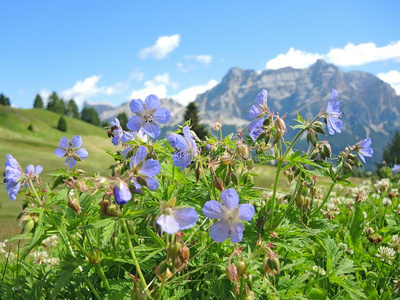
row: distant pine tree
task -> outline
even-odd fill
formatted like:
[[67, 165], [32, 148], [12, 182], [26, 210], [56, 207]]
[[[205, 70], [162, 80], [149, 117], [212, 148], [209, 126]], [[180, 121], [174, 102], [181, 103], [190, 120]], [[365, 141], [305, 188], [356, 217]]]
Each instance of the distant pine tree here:
[[9, 98], [2, 94], [0, 94], [0, 105], [6, 106], [10, 106], [11, 104]]
[[26, 128], [30, 131], [34, 131], [32, 124], [29, 124], [30, 125]]
[[56, 92], [52, 92], [48, 99], [47, 107], [47, 111], [48, 110], [61, 114], [64, 114], [65, 112], [65, 108], [64, 101], [58, 97], [58, 96]]
[[383, 152], [383, 160], [387, 163], [385, 164], [391, 167], [395, 164], [400, 164], [400, 131], [396, 131], [390, 142], [387, 144]]
[[34, 100], [34, 103], [33, 108], [43, 109], [44, 107], [43, 101], [41, 96], [38, 94], [37, 94]]
[[120, 122], [121, 127], [125, 130], [128, 130], [126, 126], [126, 125], [128, 122], [128, 118], [127, 114], [123, 112], [124, 113], [119, 113], [117, 116], [117, 117]]
[[66, 132], [67, 130], [67, 124], [65, 119], [64, 116], [61, 116], [58, 122], [57, 129], [61, 131]]
[[191, 128], [196, 134], [200, 139], [202, 139], [208, 135], [208, 132], [205, 125], [201, 124], [200, 125], [200, 121], [198, 109], [195, 103], [196, 102], [191, 102], [187, 105], [186, 110], [184, 116], [185, 121], [190, 120], [191, 120]]
[[70, 99], [67, 105], [67, 110], [66, 115], [73, 118], [79, 119], [80, 117], [78, 108], [74, 100], [72, 99]]
[[86, 122], [90, 123], [94, 125], [99, 126], [101, 125], [101, 123], [96, 110], [94, 108], [84, 107], [81, 113], [81, 119]]

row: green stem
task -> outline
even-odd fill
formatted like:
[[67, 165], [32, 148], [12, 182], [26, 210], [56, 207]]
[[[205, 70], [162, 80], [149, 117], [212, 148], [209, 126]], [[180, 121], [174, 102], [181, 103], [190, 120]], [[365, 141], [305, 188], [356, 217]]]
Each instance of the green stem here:
[[[203, 179], [204, 180], [211, 199], [214, 197], [209, 185], [206, 177], [205, 174], [202, 161], [199, 155], [199, 166], [200, 166]], [[216, 194], [215, 197], [216, 199]]]
[[82, 253], [82, 254], [88, 258], [90, 258], [90, 255], [83, 247], [75, 238], [74, 236], [67, 231], [66, 230], [66, 234], [68, 237]]
[[320, 211], [320, 210], [325, 204], [328, 200], [331, 193], [335, 185], [335, 183], [333, 182], [330, 187], [327, 194], [326, 195], [322, 203], [319, 207], [314, 210], [314, 212], [310, 213], [310, 218]]
[[102, 279], [103, 282], [106, 290], [107, 290], [107, 293], [111, 294], [111, 290], [107, 279], [106, 277], [103, 269], [100, 262], [99, 263], [95, 263], [94, 265], [97, 271]]
[[150, 295], [148, 294], [147, 285], [139, 264], [137, 258], [133, 249], [133, 246], [130, 237], [128, 228], [125, 220], [122, 220], [122, 223], [125, 233], [127, 239], [130, 252], [138, 274], [142, 284], [144, 290], [149, 297]]
[[222, 128], [221, 127], [219, 131], [221, 146], [222, 144], [223, 137], [222, 134]]
[[286, 210], [284, 213], [272, 228], [271, 230], [275, 230], [281, 223], [287, 215], [289, 212], [295, 201], [298, 191], [299, 188], [301, 184], [302, 178], [301, 174], [299, 174], [299, 177], [294, 191], [288, 205]]
[[270, 222], [270, 227], [272, 227], [274, 218], [274, 213], [276, 198], [276, 194], [278, 183], [280, 173], [282, 166], [282, 160], [279, 160], [275, 178], [273, 190], [272, 202], [270, 216], [269, 224]]
[[[289, 153], [289, 152], [300, 137], [303, 133], [303, 132], [307, 130], [307, 128], [305, 128], [298, 132], [294, 139], [290, 144], [288, 148], [286, 149], [285, 153], [282, 158], [282, 161], [284, 161], [284, 160]], [[312, 125], [320, 116], [320, 114], [318, 114], [310, 123], [309, 125]]]
[[28, 182], [28, 186], [31, 191], [34, 195], [37, 201], [36, 205], [37, 203], [40, 207], [42, 205], [39, 197], [35, 188], [31, 179], [29, 179]]

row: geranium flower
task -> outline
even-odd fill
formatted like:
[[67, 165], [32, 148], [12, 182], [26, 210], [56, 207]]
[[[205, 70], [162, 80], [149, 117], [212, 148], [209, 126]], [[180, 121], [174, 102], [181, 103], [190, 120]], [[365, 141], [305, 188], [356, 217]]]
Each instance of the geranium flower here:
[[393, 173], [396, 174], [400, 172], [400, 165], [394, 165], [392, 169]]
[[248, 116], [249, 118], [254, 120], [248, 125], [249, 134], [250, 132], [250, 137], [255, 141], [262, 132], [262, 128], [265, 114], [268, 112], [267, 102], [268, 98], [268, 92], [264, 89], [257, 95], [256, 99], [257, 103], [252, 105], [249, 111]]
[[161, 169], [159, 162], [157, 160], [151, 159], [145, 160], [147, 153], [147, 149], [143, 146], [139, 146], [138, 151], [137, 149], [136, 155], [131, 158], [130, 166], [132, 170], [133, 175], [132, 180], [137, 189], [141, 189], [143, 185], [147, 186], [151, 190], [157, 190], [159, 185], [157, 179], [153, 178], [154, 176], [158, 175]]
[[5, 174], [4, 183], [6, 183], [6, 189], [8, 193], [10, 199], [15, 201], [16, 200], [16, 196], [19, 190], [21, 185], [21, 181], [20, 180], [23, 174], [20, 166], [16, 159], [11, 155], [7, 153], [6, 157], [5, 168]]
[[368, 157], [372, 157], [373, 151], [373, 150], [370, 146], [372, 142], [370, 137], [369, 137], [365, 139], [356, 144], [356, 149], [357, 153], [362, 161], [365, 163], [366, 163], [364, 156]]
[[119, 118], [114, 118], [114, 121], [111, 121], [110, 124], [111, 126], [109, 136], [112, 136], [112, 142], [114, 146], [118, 146], [121, 141], [123, 134], [123, 130], [118, 119]]
[[37, 165], [36, 168], [35, 168], [33, 164], [31, 164], [27, 166], [25, 172], [28, 178], [33, 180], [37, 178], [41, 173], [43, 171], [43, 167], [41, 165]]
[[65, 164], [70, 168], [74, 167], [77, 161], [80, 161], [88, 157], [88, 153], [85, 148], [81, 148], [82, 144], [82, 140], [81, 136], [77, 135], [71, 139], [71, 142], [69, 142], [68, 138], [64, 137], [61, 138], [60, 143], [60, 147], [55, 150], [54, 154], [59, 157], [66, 157]]
[[167, 138], [171, 146], [179, 149], [173, 154], [173, 158], [174, 166], [181, 167], [181, 171], [188, 166], [189, 166], [193, 159], [197, 154], [197, 147], [192, 135], [188, 126], [185, 126], [182, 128], [183, 136], [179, 134], [171, 133]]
[[169, 234], [173, 234], [181, 230], [187, 229], [193, 227], [197, 223], [198, 215], [194, 208], [188, 207], [174, 207], [176, 199], [174, 198], [166, 203], [165, 202], [161, 204], [161, 213], [157, 218], [156, 222], [161, 228], [165, 232]]
[[120, 179], [117, 179], [116, 183], [115, 183], [113, 191], [115, 200], [117, 204], [122, 205], [126, 204], [132, 197], [132, 195], [126, 182]]
[[340, 101], [334, 102], [333, 100], [337, 97], [338, 93], [335, 89], [332, 89], [331, 96], [328, 103], [327, 110], [328, 115], [327, 118], [327, 125], [329, 133], [330, 134], [332, 135], [336, 132], [341, 133], [341, 132], [343, 125], [342, 121], [340, 119], [343, 115], [342, 111], [340, 109], [339, 104], [340, 106]]
[[210, 235], [213, 240], [217, 242], [224, 242], [230, 235], [231, 242], [236, 243], [240, 242], [243, 236], [244, 226], [240, 221], [250, 221], [253, 217], [255, 213], [254, 206], [249, 204], [242, 204], [238, 206], [239, 202], [239, 198], [235, 189], [231, 188], [222, 192], [221, 195], [222, 204], [214, 200], [206, 202], [203, 208], [203, 212], [206, 217], [213, 219], [221, 219], [217, 223], [213, 224], [210, 230]]
[[149, 95], [144, 102], [140, 99], [133, 99], [130, 103], [130, 110], [136, 115], [131, 116], [127, 124], [128, 129], [136, 132], [143, 128], [145, 133], [147, 133], [150, 137], [155, 138], [160, 135], [161, 130], [157, 123], [166, 124], [170, 119], [170, 111], [165, 108], [159, 108], [161, 103], [159, 99], [156, 95]]

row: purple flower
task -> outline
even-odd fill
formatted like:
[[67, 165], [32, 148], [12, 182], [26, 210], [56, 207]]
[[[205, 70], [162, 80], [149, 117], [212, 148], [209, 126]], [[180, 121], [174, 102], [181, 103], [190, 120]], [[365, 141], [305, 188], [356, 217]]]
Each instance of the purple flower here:
[[260, 118], [262, 119], [257, 119], [252, 122], [248, 125], [249, 133], [249, 134], [253, 141], [256, 141], [260, 135], [263, 131], [263, 128], [264, 118]]
[[370, 146], [372, 142], [370, 137], [369, 137], [365, 139], [356, 144], [356, 150], [361, 160], [365, 163], [366, 163], [364, 156], [368, 157], [372, 157], [373, 151], [373, 150]]
[[155, 138], [159, 136], [161, 131], [160, 127], [156, 123], [166, 124], [170, 119], [170, 111], [165, 108], [159, 108], [161, 103], [159, 99], [156, 95], [149, 95], [144, 102], [140, 99], [133, 99], [130, 103], [130, 109], [135, 115], [130, 117], [127, 127], [131, 130], [136, 132], [143, 128], [145, 133], [147, 133], [150, 137]]
[[232, 188], [222, 191], [221, 196], [222, 204], [214, 200], [206, 202], [203, 208], [203, 212], [206, 217], [214, 219], [221, 219], [217, 223], [213, 224], [210, 230], [210, 235], [213, 240], [217, 242], [224, 242], [230, 235], [231, 242], [236, 243], [240, 242], [243, 236], [244, 226], [240, 221], [249, 221], [253, 218], [255, 211], [253, 205], [247, 204], [242, 204], [238, 206], [239, 202], [239, 198], [237, 192]]
[[145, 160], [147, 153], [147, 149], [143, 146], [139, 146], [138, 151], [137, 149], [136, 155], [131, 158], [130, 166], [132, 170], [133, 175], [132, 180], [137, 189], [140, 190], [144, 184], [146, 186], [151, 190], [157, 190], [159, 185], [157, 179], [153, 178], [154, 176], [158, 175], [161, 169], [159, 162], [157, 160], [151, 159]]
[[189, 207], [185, 208], [176, 207], [172, 207], [169, 205], [164, 203], [161, 209], [161, 213], [158, 217], [156, 222], [161, 228], [165, 232], [169, 234], [173, 234], [181, 230], [187, 229], [193, 227], [197, 223], [198, 215], [194, 208]]
[[123, 134], [123, 130], [120, 124], [120, 121], [116, 118], [114, 118], [114, 121], [111, 121], [110, 124], [111, 125], [110, 132], [109, 136], [112, 136], [112, 142], [114, 146], [118, 146], [121, 141]]
[[126, 204], [132, 197], [132, 195], [126, 182], [118, 178], [114, 186], [114, 197], [117, 204], [122, 205]]
[[334, 102], [333, 100], [337, 97], [338, 93], [335, 89], [332, 89], [331, 96], [328, 103], [327, 110], [328, 115], [327, 118], [327, 125], [329, 133], [330, 134], [332, 135], [336, 132], [341, 133], [341, 132], [343, 125], [342, 121], [340, 119], [343, 115], [342, 111], [340, 109], [339, 104], [340, 106], [340, 101]]
[[7, 153], [6, 157], [5, 170], [5, 174], [4, 183], [6, 183], [6, 189], [8, 193], [10, 199], [15, 201], [16, 200], [16, 196], [19, 190], [21, 185], [21, 181], [20, 180], [23, 174], [20, 166], [16, 159], [11, 155]]
[[392, 169], [393, 173], [396, 174], [400, 172], [400, 165], [394, 165]]
[[254, 120], [248, 125], [249, 134], [250, 132], [250, 137], [255, 141], [262, 132], [262, 128], [265, 114], [268, 112], [267, 102], [268, 98], [268, 92], [264, 89], [257, 95], [256, 99], [257, 103], [252, 105], [249, 111], [248, 116], [249, 118]]
[[61, 138], [60, 143], [60, 147], [55, 150], [54, 154], [59, 157], [66, 157], [65, 164], [70, 168], [74, 167], [77, 161], [80, 161], [88, 157], [88, 153], [85, 148], [80, 148], [82, 145], [82, 140], [81, 136], [77, 135], [71, 139], [71, 142], [69, 142], [68, 138], [64, 137]]
[[29, 179], [33, 179], [33, 180], [37, 178], [41, 173], [43, 171], [43, 167], [41, 165], [37, 165], [35, 169], [34, 165], [31, 164], [27, 166], [25, 172], [28, 178]]
[[193, 159], [197, 154], [197, 147], [195, 141], [192, 136], [192, 135], [188, 126], [185, 126], [182, 128], [183, 136], [179, 134], [171, 133], [167, 138], [171, 146], [179, 149], [173, 154], [173, 158], [174, 166], [181, 167], [181, 171], [188, 166], [189, 166]]

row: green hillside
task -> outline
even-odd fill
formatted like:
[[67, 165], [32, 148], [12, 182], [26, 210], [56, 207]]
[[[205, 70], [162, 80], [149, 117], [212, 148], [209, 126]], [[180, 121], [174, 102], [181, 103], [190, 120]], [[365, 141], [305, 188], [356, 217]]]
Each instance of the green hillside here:
[[[4, 168], [6, 154], [10, 153], [16, 158], [23, 168], [32, 163], [33, 165], [41, 164], [44, 168], [43, 174], [45, 179], [48, 179], [47, 174], [59, 168], [65, 167], [64, 160], [54, 155], [53, 152], [58, 146], [60, 138], [64, 136], [70, 138], [78, 134], [82, 136], [83, 142], [83, 147], [87, 149], [89, 157], [78, 164], [81, 168], [90, 173], [98, 172], [107, 173], [107, 169], [112, 162], [111, 157], [106, 154], [105, 151], [114, 149], [104, 129], [100, 128], [79, 120], [65, 117], [67, 124], [67, 132], [62, 132], [56, 129], [60, 115], [43, 109], [17, 109], [0, 105], [0, 168]], [[8, 198], [3, 181], [0, 182], [0, 242], [4, 237], [8, 237], [19, 230], [17, 226], [16, 218], [21, 208], [22, 196], [18, 197], [16, 202], [12, 201]], [[30, 123], [33, 126], [34, 132], [27, 129]]]

